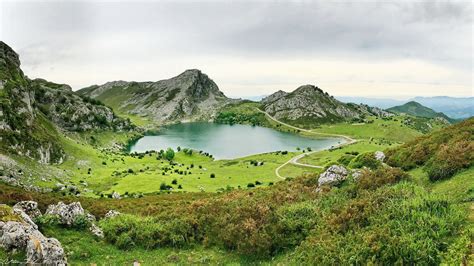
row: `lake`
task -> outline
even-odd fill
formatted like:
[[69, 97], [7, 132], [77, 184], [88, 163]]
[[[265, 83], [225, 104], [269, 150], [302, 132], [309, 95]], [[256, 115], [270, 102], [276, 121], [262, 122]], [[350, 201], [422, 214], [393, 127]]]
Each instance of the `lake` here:
[[339, 138], [322, 138], [316, 139], [304, 137], [297, 134], [282, 132], [276, 130], [263, 127], [246, 125], [231, 125], [200, 122], [198, 123], [185, 123], [172, 125], [164, 127], [155, 135], [144, 136], [132, 144], [129, 148], [130, 152], [143, 152], [153, 150], [158, 151], [162, 149], [165, 150], [170, 147], [176, 150], [179, 145], [182, 148], [189, 148], [210, 153], [217, 159], [232, 159], [257, 154], [278, 151], [296, 151], [297, 147], [305, 150], [308, 146], [314, 150], [321, 150], [326, 149], [344, 142], [344, 140]]

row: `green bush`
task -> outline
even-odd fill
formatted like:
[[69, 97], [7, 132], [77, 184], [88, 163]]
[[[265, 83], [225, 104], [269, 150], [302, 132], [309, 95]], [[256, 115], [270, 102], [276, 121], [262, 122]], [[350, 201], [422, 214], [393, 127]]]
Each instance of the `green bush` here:
[[368, 152], [370, 153], [364, 153], [359, 155], [353, 159], [349, 165], [349, 167], [354, 168], [359, 168], [366, 167], [370, 169], [376, 169], [381, 166], [381, 162], [377, 160], [376, 160], [375, 156], [373, 152]]
[[307, 237], [318, 221], [318, 215], [316, 215], [317, 210], [317, 206], [308, 201], [299, 203], [282, 206], [276, 211], [277, 219], [277, 230], [280, 237], [279, 245], [281, 249], [296, 246]]
[[72, 227], [76, 228], [81, 230], [89, 228], [91, 226], [91, 222], [87, 219], [86, 215], [76, 215], [73, 221]]
[[345, 165], [343, 166], [348, 166], [350, 163], [356, 156], [355, 156], [351, 154], [346, 154], [344, 155], [343, 155], [336, 161], [340, 164]]
[[56, 226], [60, 224], [60, 218], [56, 215], [45, 214], [45, 215], [38, 216], [34, 221], [40, 229], [45, 227]]
[[425, 170], [428, 174], [430, 180], [434, 181], [448, 178], [452, 176], [462, 169], [467, 168], [471, 166], [474, 159], [474, 143], [467, 141], [460, 141], [450, 145], [441, 145], [439, 149], [431, 159], [426, 163]]
[[364, 189], [375, 189], [384, 185], [389, 184], [394, 184], [399, 182], [403, 180], [408, 180], [409, 175], [402, 170], [398, 168], [393, 168], [387, 167], [385, 168], [380, 168], [373, 171], [365, 171], [358, 177], [357, 182], [357, 187]]

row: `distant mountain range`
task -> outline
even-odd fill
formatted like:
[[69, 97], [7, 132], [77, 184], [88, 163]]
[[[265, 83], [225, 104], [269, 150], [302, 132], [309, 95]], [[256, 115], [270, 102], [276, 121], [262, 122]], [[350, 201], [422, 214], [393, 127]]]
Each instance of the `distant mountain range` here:
[[452, 118], [459, 119], [463, 119], [474, 116], [474, 97], [461, 98], [444, 96], [426, 97], [417, 97], [407, 100], [400, 100], [380, 98], [351, 97], [340, 96], [336, 98], [343, 102], [362, 103], [372, 106], [381, 107], [379, 108], [387, 109], [395, 106], [402, 105], [408, 102], [413, 101], [417, 102], [438, 112], [442, 112]]

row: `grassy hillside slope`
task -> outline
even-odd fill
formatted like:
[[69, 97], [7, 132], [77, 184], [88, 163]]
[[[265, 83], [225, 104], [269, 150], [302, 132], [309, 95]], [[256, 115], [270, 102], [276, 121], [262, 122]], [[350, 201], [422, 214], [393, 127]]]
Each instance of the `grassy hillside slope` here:
[[[411, 169], [408, 173], [399, 168], [391, 168], [361, 153], [345, 164], [340, 161], [346, 154], [343, 149], [327, 156], [351, 168], [369, 167], [373, 170], [364, 170], [357, 180], [351, 177], [336, 187], [322, 187], [317, 189], [317, 175], [309, 175], [276, 183], [272, 186], [249, 190], [239, 189], [222, 193], [173, 193], [118, 200], [61, 196], [56, 193], [26, 193], [17, 188], [0, 185], [0, 201], [12, 204], [21, 199], [27, 198], [39, 201], [43, 211], [47, 204], [60, 200], [80, 200], [85, 208], [101, 218], [108, 209], [119, 210], [126, 214], [98, 222], [105, 234], [105, 240], [95, 239], [92, 235], [78, 228], [64, 228], [52, 223], [40, 225], [46, 234], [60, 239], [68, 252], [71, 263], [99, 263], [105, 260], [114, 263], [129, 263], [135, 260], [145, 263], [152, 263], [152, 257], [156, 256], [155, 261], [166, 263], [225, 263], [302, 264], [312, 263], [323, 264], [461, 264], [472, 260], [469, 247], [473, 235], [472, 218], [472, 194], [474, 190], [472, 181], [472, 125], [474, 119], [419, 137], [416, 141], [389, 149], [386, 153], [390, 164], [403, 163], [402, 157], [411, 154], [420, 154], [419, 150], [427, 147], [423, 161], [411, 165], [410, 160], [420, 157], [407, 157], [407, 164], [399, 164], [403, 169]], [[429, 178], [429, 163], [441, 158], [454, 159], [453, 165], [463, 165], [439, 182]], [[443, 145], [459, 148], [456, 157], [444, 157]], [[467, 164], [458, 164], [457, 157], [469, 159]]]

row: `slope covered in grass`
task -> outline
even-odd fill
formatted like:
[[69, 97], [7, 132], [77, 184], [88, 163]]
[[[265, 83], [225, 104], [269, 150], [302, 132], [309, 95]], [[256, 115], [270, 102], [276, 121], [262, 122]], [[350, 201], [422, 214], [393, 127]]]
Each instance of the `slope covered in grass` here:
[[428, 175], [431, 180], [436, 180], [448, 178], [452, 176], [457, 172], [463, 169], [468, 168], [473, 164], [474, 158], [474, 118], [470, 118], [460, 123], [418, 138], [403, 145], [396, 148], [392, 149], [387, 152], [387, 163], [393, 166], [400, 167], [407, 170], [423, 166]]

